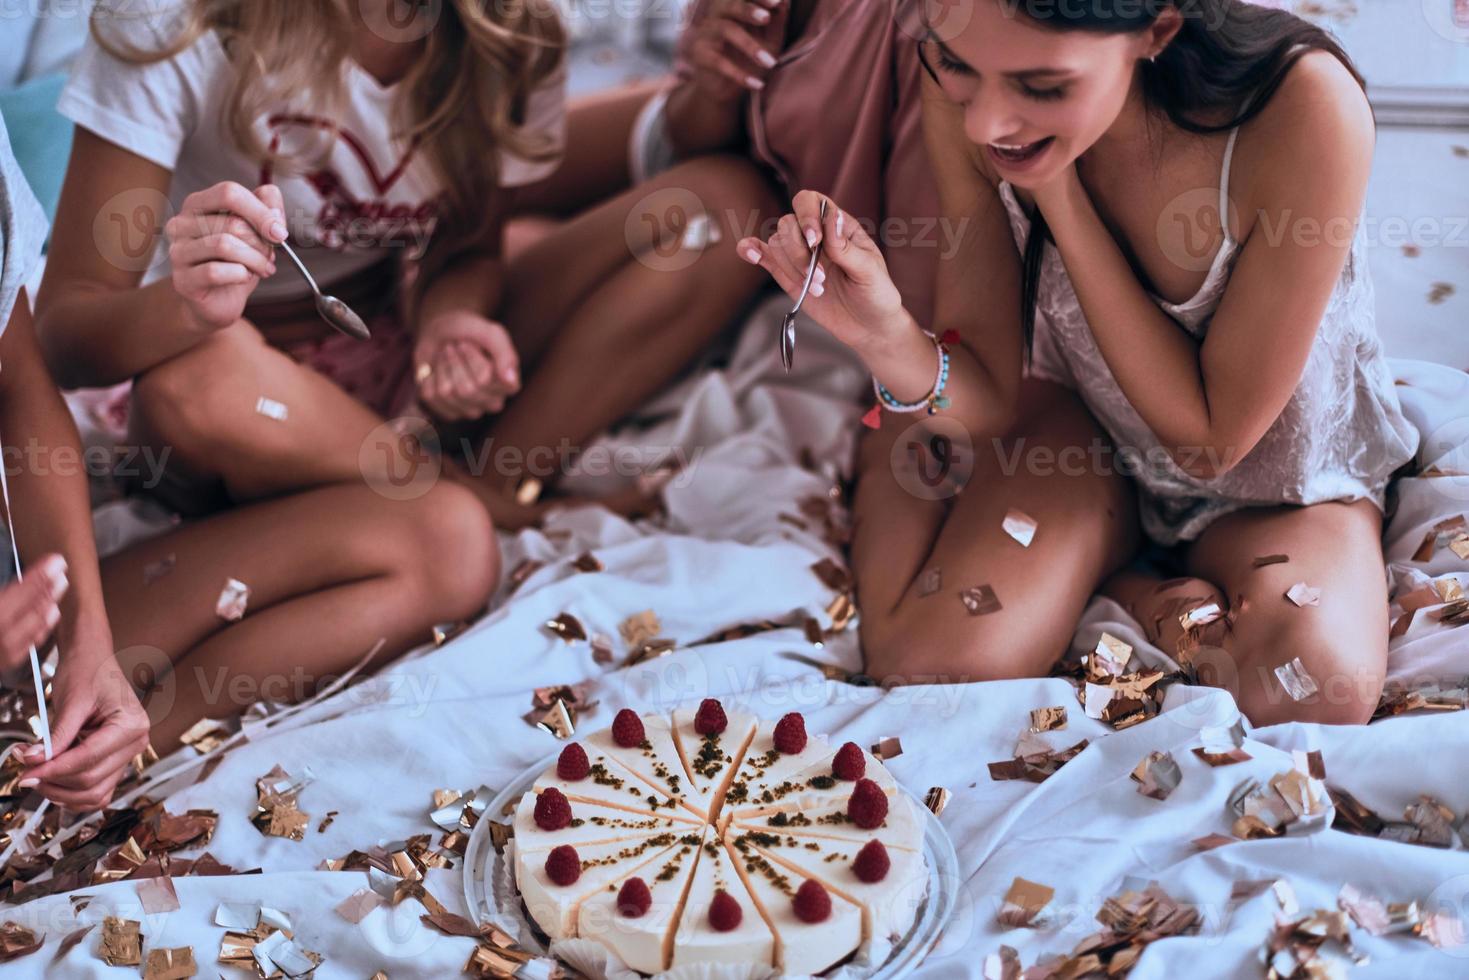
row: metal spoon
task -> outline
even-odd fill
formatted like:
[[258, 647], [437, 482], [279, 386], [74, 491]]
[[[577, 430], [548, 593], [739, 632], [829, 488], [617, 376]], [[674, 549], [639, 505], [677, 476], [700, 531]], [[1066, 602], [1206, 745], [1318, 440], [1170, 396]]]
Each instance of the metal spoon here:
[[324, 295], [315, 280], [288, 243], [282, 242], [278, 246], [283, 249], [305, 279], [315, 295], [315, 305], [320, 316], [331, 326], [342, 333], [359, 340], [371, 340], [370, 331], [362, 319], [345, 303], [336, 297]]
[[[783, 319], [780, 337], [780, 350], [782, 362], [786, 373], [792, 369], [796, 339], [795, 326], [796, 318], [811, 287], [820, 253], [820, 244], [813, 250], [808, 267], [802, 289], [793, 308]], [[819, 218], [824, 228], [824, 220], [827, 210], [827, 199], [823, 198], [820, 205]]]

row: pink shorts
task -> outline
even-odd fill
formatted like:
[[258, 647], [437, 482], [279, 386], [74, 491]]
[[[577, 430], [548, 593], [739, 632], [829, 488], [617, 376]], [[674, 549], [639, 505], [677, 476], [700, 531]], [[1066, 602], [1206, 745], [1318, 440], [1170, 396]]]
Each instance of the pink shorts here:
[[390, 308], [367, 320], [372, 337], [365, 342], [337, 333], [285, 346], [283, 350], [296, 361], [331, 380], [352, 397], [388, 419], [400, 414], [413, 402], [415, 395], [412, 359], [414, 337], [395, 310]]

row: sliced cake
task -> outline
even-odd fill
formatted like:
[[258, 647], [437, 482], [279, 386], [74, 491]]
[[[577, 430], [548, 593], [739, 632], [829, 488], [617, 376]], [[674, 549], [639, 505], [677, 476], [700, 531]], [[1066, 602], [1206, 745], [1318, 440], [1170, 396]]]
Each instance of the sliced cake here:
[[846, 898], [827, 889], [818, 881], [768, 859], [747, 839], [737, 837], [725, 845], [758, 911], [775, 936], [775, 967], [785, 973], [802, 975], [818, 973], [849, 957], [862, 942], [862, 909]]
[[672, 713], [675, 740], [688, 780], [685, 799], [703, 812], [713, 814], [719, 810], [727, 787], [755, 733], [757, 721], [754, 717], [737, 711], [727, 711], [717, 699], [704, 699], [697, 709], [681, 708]]
[[707, 825], [700, 832], [683, 835], [674, 847], [637, 871], [608, 886], [580, 906], [577, 923], [577, 935], [601, 942], [633, 969], [650, 975], [668, 969], [672, 961], [674, 936], [692, 879], [703, 852], [703, 845], [714, 840], [715, 830]]
[[696, 794], [691, 794], [685, 769], [675, 742], [670, 718], [663, 714], [647, 714], [640, 716], [628, 709], [622, 709], [616, 716], [611, 728], [591, 734], [584, 740], [588, 753], [595, 752], [610, 758], [641, 779], [662, 798], [676, 798], [688, 810], [702, 820], [711, 809], [701, 805]]
[[751, 832], [748, 838], [758, 853], [778, 864], [819, 880], [830, 890], [858, 904], [863, 910], [864, 938], [875, 935], [891, 939], [905, 935], [910, 928], [927, 891], [927, 876], [922, 854], [906, 847], [888, 846], [879, 836], [862, 844], [856, 842]]
[[556, 765], [536, 780], [533, 788], [537, 793], [549, 787], [556, 788], [570, 800], [595, 803], [601, 806], [621, 808], [637, 813], [696, 823], [702, 823], [701, 816], [679, 803], [679, 797], [662, 792], [594, 745], [590, 752], [579, 743], [571, 743], [563, 749]]
[[580, 904], [611, 883], [636, 873], [647, 864], [672, 853], [679, 842], [678, 836], [666, 831], [640, 839], [576, 846], [565, 844], [547, 849], [516, 849], [516, 882], [528, 912], [553, 940], [574, 936]]
[[695, 963], [775, 963], [775, 939], [770, 927], [753, 902], [726, 849], [712, 835], [705, 843], [686, 902], [674, 945], [673, 966]]
[[617, 807], [602, 805], [581, 800], [572, 801], [554, 787], [524, 794], [517, 807], [514, 820], [514, 836], [520, 848], [543, 850], [561, 844], [580, 845], [646, 836], [663, 831], [687, 832], [698, 825], [687, 820], [641, 814]]

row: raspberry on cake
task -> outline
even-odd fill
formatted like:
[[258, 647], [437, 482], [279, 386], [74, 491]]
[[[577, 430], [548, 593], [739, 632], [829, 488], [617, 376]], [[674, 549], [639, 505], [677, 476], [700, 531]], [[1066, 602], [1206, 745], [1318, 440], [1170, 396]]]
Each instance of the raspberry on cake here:
[[808, 739], [803, 716], [799, 713], [793, 712], [782, 717], [776, 725], [773, 735], [774, 747], [785, 756], [799, 754], [806, 746]]
[[857, 826], [866, 829], [871, 829], [881, 826], [887, 815], [889, 807], [887, 797], [874, 781], [864, 778], [856, 783], [848, 803], [848, 815]]
[[611, 730], [613, 740], [620, 748], [638, 748], [645, 739], [645, 731], [641, 719], [630, 709], [625, 708], [620, 710], [615, 717]]
[[[695, 712], [684, 707], [673, 712], [673, 727], [675, 742], [689, 780], [686, 798], [710, 812], [719, 811], [727, 787], [756, 730], [757, 718], [737, 711], [727, 712], [716, 699], [706, 699]], [[711, 731], [711, 718], [715, 723]]]
[[850, 781], [855, 781], [865, 776], [865, 755], [859, 746], [850, 741], [843, 744], [836, 754], [832, 764], [832, 773], [835, 778]]
[[686, 964], [762, 963], [790, 973], [817, 973], [851, 957], [867, 937], [905, 934], [928, 888], [919, 812], [879, 760], [857, 751], [858, 779], [846, 782], [833, 774], [844, 766], [825, 738], [806, 734], [804, 719], [794, 712], [777, 721], [762, 721], [709, 700], [668, 714], [618, 715], [623, 746], [610, 728], [593, 733], [566, 747], [517, 804], [514, 821], [514, 870], [522, 901], [533, 922], [554, 941], [574, 937], [598, 942], [633, 969], [647, 974]]
[[590, 761], [585, 751], [579, 743], [571, 743], [564, 748], [558, 758], [556, 773], [560, 780], [568, 782], [575, 782], [583, 780], [590, 774]]
[[701, 736], [719, 735], [725, 731], [728, 725], [728, 720], [722, 704], [716, 699], [708, 698], [702, 701], [696, 713], [694, 721], [694, 730]]

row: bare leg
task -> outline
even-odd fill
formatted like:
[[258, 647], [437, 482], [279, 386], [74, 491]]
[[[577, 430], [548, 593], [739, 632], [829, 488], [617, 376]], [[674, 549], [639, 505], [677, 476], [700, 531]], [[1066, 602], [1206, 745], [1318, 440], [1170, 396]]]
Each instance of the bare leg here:
[[[1223, 644], [1238, 672], [1237, 699], [1243, 712], [1256, 726], [1296, 720], [1338, 724], [1366, 723], [1378, 704], [1387, 667], [1388, 605], [1381, 544], [1381, 513], [1370, 500], [1349, 503], [1326, 503], [1303, 507], [1254, 508], [1235, 512], [1210, 525], [1189, 550], [1186, 561], [1190, 571], [1213, 583], [1233, 602], [1233, 627]], [[1320, 689], [1319, 693], [1298, 703], [1288, 697], [1274, 670], [1298, 656]], [[1320, 590], [1320, 606], [1296, 607], [1284, 594], [1298, 581]], [[1253, 567], [1256, 556], [1288, 554], [1288, 563]]]
[[568, 104], [566, 150], [557, 170], [541, 181], [520, 189], [516, 197], [516, 213], [570, 217], [626, 189], [631, 183], [628, 149], [632, 128], [638, 114], [651, 97], [666, 83], [666, 79], [655, 79], [578, 97]]
[[[924, 500], [896, 477], [890, 454], [908, 427], [891, 415], [863, 444], [855, 508], [856, 525], [852, 556], [862, 615], [862, 637], [869, 673], [878, 678], [910, 683], [922, 681], [958, 682], [1041, 675], [1064, 653], [1097, 582], [1131, 556], [1138, 539], [1132, 490], [1126, 478], [1092, 466], [1088, 447], [1104, 436], [1074, 394], [1046, 382], [1028, 381], [1023, 384], [1020, 420], [999, 450], [988, 439], [974, 446], [973, 474], [961, 494], [948, 500]], [[1039, 529], [1028, 549], [1006, 534], [1001, 524], [1011, 508], [1035, 518]], [[964, 589], [990, 585], [1003, 608], [975, 617], [958, 597]], [[943, 584], [936, 594], [921, 595], [924, 573], [937, 568]]]
[[[737, 257], [733, 246], [748, 228], [774, 212], [778, 202], [765, 180], [748, 161], [710, 156], [685, 164], [574, 219], [512, 264], [503, 313], [526, 366], [526, 387], [487, 426], [497, 451], [508, 446], [529, 461], [538, 452], [545, 458], [565, 441], [576, 447], [627, 413], [668, 382], [744, 309], [763, 284], [762, 273]], [[699, 250], [668, 249], [665, 209], [696, 206], [719, 224], [721, 240]], [[508, 495], [523, 473], [484, 473], [485, 491], [500, 524], [508, 523], [495, 501]]]
[[[432, 624], [472, 617], [482, 610], [498, 578], [500, 560], [486, 513], [465, 489], [444, 482], [416, 500], [390, 501], [361, 485], [338, 485], [239, 508], [140, 544], [102, 562], [104, 588], [120, 661], [135, 684], [146, 689], [154, 747], [166, 753], [200, 717], [230, 717], [262, 697], [289, 702], [308, 695], [323, 681], [351, 666], [382, 640], [374, 667], [429, 639]], [[231, 624], [214, 611], [222, 588], [233, 577], [251, 588], [245, 617]], [[171, 556], [172, 569], [147, 584], [144, 569]]]

